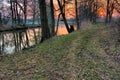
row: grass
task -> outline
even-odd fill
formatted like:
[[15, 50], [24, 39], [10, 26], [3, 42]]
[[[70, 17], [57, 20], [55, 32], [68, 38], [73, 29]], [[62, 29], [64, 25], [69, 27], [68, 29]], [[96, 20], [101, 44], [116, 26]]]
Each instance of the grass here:
[[[91, 24], [88, 29], [74, 32], [68, 35], [61, 36], [57, 37], [58, 36], [51, 38], [52, 39], [46, 41], [42, 44], [38, 45], [34, 48], [24, 51], [22, 51], [19, 53], [14, 54], [10, 55], [7, 55], [0, 57], [0, 79], [5, 79], [20, 80], [24, 80], [28, 79], [33, 80], [119, 80], [120, 78], [120, 68], [117, 66], [120, 66], [119, 63], [115, 62], [114, 57], [107, 54], [105, 51], [106, 44], [108, 40], [110, 35], [108, 30], [103, 26], [98, 24]], [[116, 48], [113, 47], [110, 51], [115, 52]]]

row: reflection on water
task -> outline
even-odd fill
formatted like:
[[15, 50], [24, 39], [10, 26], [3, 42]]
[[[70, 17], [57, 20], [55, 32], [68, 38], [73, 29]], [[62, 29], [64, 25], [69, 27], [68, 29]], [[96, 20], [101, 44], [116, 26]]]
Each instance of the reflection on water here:
[[[17, 52], [23, 49], [30, 48], [28, 47], [32, 46], [36, 44], [40, 44], [39, 43], [41, 39], [41, 29], [39, 28], [31, 28], [33, 29], [21, 30], [6, 32], [0, 32], [0, 53], [10, 54], [16, 52]], [[68, 33], [65, 27], [63, 26], [65, 25], [60, 25], [62, 26], [58, 27], [58, 31], [57, 35], [61, 35], [68, 34]]]
[[68, 34], [67, 29], [64, 27], [59, 27], [58, 30], [57, 35], [61, 35]]
[[34, 29], [21, 30], [6, 32], [1, 32], [0, 35], [0, 53], [7, 53], [7, 54], [16, 52], [29, 47], [39, 43], [41, 35], [41, 29], [39, 28], [32, 28]]
[[[68, 32], [64, 24], [65, 23], [60, 23], [60, 27], [59, 25], [57, 35], [63, 35], [68, 34]], [[74, 30], [76, 30], [76, 26], [74, 22], [68, 24], [73, 25], [74, 25]]]

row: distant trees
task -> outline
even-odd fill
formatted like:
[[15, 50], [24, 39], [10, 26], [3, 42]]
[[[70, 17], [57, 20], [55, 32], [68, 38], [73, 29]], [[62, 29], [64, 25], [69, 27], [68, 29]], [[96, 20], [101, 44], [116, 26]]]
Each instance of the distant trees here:
[[[22, 21], [21, 15], [23, 12], [25, 16], [27, 14], [25, 13], [26, 11], [25, 7], [24, 9], [23, 6], [20, 4], [21, 2], [17, 0], [10, 0], [10, 5], [11, 15], [12, 21], [12, 25], [19, 24], [23, 24]], [[27, 4], [26, 3], [26, 5], [27, 5]], [[21, 14], [21, 12], [22, 12], [22, 13]], [[15, 26], [14, 25], [14, 27], [15, 27]]]
[[[36, 22], [40, 23], [39, 20], [40, 19], [40, 11], [39, 11], [39, 7], [38, 6], [40, 6], [38, 5], [38, 1], [37, 0], [32, 0], [31, 3], [28, 7], [30, 7], [31, 8], [31, 12], [28, 13], [31, 13], [32, 15], [29, 15], [29, 16], [32, 16], [33, 22], [32, 23], [34, 26], [35, 22], [37, 19], [38, 21]], [[30, 11], [30, 10], [29, 11]]]
[[3, 25], [8, 23], [10, 16], [10, 12], [12, 11], [10, 11], [8, 6], [5, 6], [5, 4], [0, 4], [0, 24]]
[[114, 10], [116, 10], [119, 14], [120, 12], [120, 0], [107, 0], [106, 13], [106, 23], [110, 23], [111, 21], [112, 15]]
[[[56, 27], [55, 26], [55, 15], [54, 0], [30, 0], [32, 1], [26, 0], [10, 0], [10, 7], [11, 13], [10, 13], [12, 21], [13, 26], [14, 25], [19, 24], [17, 25], [25, 24], [23, 25], [24, 27], [27, 22], [28, 17], [29, 18], [32, 19], [32, 23], [33, 25], [35, 24], [35, 20], [40, 20], [35, 18], [40, 18], [42, 30], [42, 38], [41, 42], [51, 37], [52, 36], [54, 36], [56, 32], [55, 31]], [[74, 17], [76, 24], [78, 30], [80, 28], [80, 24], [83, 19], [89, 20], [94, 23], [95, 23], [98, 15], [98, 11], [103, 5], [103, 3], [99, 0], [56, 0], [58, 4], [56, 4], [58, 7], [59, 14], [58, 16], [57, 14], [58, 18], [62, 18], [62, 22], [63, 21], [68, 32], [69, 33], [70, 33], [74, 30], [71, 30], [75, 27], [74, 26], [69, 24], [66, 17], [67, 13], [67, 5], [74, 5], [74, 13], [71, 14], [72, 15], [74, 14]], [[106, 0], [107, 5], [106, 6], [106, 22], [110, 22], [113, 12], [114, 8], [115, 9], [119, 12], [119, 8], [117, 7], [120, 3], [120, 1], [118, 0]], [[50, 12], [48, 16], [48, 13], [46, 9], [46, 6], [49, 6], [49, 8]], [[49, 15], [50, 19], [49, 21], [48, 17]], [[46, 2], [50, 4], [48, 5], [46, 3]], [[47, 23], [50, 22], [50, 24]]]
[[115, 0], [115, 4], [114, 7], [117, 12], [120, 13], [120, 0]]
[[18, 6], [17, 2], [18, 4], [17, 0], [10, 0], [11, 8], [12, 15], [11, 13], [12, 19], [12, 24], [20, 24], [20, 16], [18, 10]]

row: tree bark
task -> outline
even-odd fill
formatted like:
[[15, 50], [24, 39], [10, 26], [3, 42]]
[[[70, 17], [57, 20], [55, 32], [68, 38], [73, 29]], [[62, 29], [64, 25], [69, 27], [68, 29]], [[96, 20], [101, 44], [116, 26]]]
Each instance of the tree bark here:
[[79, 21], [78, 13], [77, 4], [77, 0], [75, 0], [75, 7], [76, 15], [76, 19], [77, 29], [81, 28], [78, 26], [80, 26]]
[[46, 9], [46, 4], [45, 0], [39, 0], [39, 4], [40, 14], [41, 19], [42, 33], [42, 38], [40, 42], [41, 43], [45, 40], [49, 38], [50, 38], [50, 30], [49, 29], [47, 16]]
[[27, 0], [24, 0], [24, 25], [26, 25], [27, 13]]
[[106, 23], [110, 22], [109, 21], [109, 8], [110, 0], [107, 0], [107, 7], [106, 18]]
[[51, 14], [51, 24], [50, 29], [51, 27], [50, 31], [52, 37], [53, 36], [55, 35], [55, 24], [54, 11], [54, 7], [53, 0], [50, 0], [50, 4]]

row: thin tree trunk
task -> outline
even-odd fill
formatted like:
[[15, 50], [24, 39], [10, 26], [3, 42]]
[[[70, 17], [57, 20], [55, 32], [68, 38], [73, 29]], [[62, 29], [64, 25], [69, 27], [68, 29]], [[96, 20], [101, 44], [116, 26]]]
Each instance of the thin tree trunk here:
[[2, 13], [0, 11], [0, 27], [2, 24]]
[[58, 16], [57, 24], [56, 29], [56, 35], [58, 31], [59, 22], [61, 14], [61, 12]]
[[36, 2], [33, 2], [33, 24], [32, 22], [33, 26], [35, 22], [35, 14], [36, 16], [35, 12], [36, 6]]
[[60, 7], [61, 14], [63, 18], [63, 20], [65, 24], [66, 28], [68, 32], [68, 33], [72, 33], [71, 32], [69, 28], [69, 25], [68, 24], [64, 13], [63, 10], [62, 6], [59, 0], [56, 1], [58, 1], [59, 9]]
[[26, 25], [27, 14], [27, 10], [26, 12], [27, 8], [27, 0], [24, 0], [24, 24]]
[[75, 5], [76, 15], [76, 19], [77, 29], [81, 28], [80, 27], [78, 14], [77, 4], [77, 0], [75, 0]]
[[109, 6], [110, 2], [111, 1], [107, 0], [107, 7], [106, 18], [106, 23], [110, 22], [109, 21]]
[[14, 24], [13, 19], [14, 21], [13, 13], [14, 15], [13, 10], [13, 4], [12, 0], [10, 0], [10, 6], [12, 19], [12, 26]]
[[26, 43], [27, 47], [31, 46], [29, 44], [29, 40], [27, 32], [27, 30], [25, 31], [26, 39]]

